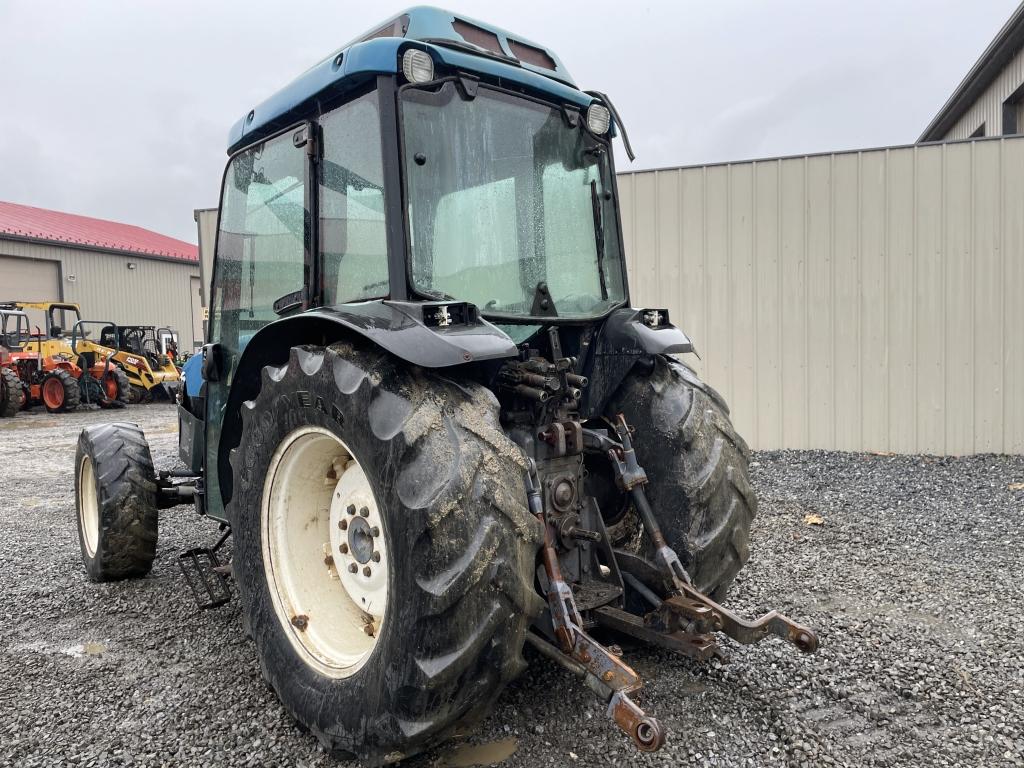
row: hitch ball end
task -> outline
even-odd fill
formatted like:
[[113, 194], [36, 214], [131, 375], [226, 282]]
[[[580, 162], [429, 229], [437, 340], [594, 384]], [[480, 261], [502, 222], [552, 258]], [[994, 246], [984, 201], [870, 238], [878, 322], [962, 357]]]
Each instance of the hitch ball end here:
[[800, 628], [794, 630], [790, 635], [789, 640], [799, 651], [809, 654], [816, 652], [818, 650], [819, 642], [815, 632], [805, 628]]
[[665, 733], [659, 722], [655, 719], [651, 717], [644, 717], [637, 724], [631, 736], [634, 742], [641, 752], [653, 752], [658, 750], [664, 745], [665, 739]]

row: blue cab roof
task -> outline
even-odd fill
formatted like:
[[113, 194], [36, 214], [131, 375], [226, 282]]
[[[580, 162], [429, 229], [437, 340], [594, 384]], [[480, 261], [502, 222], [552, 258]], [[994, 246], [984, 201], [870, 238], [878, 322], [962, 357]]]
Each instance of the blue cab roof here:
[[516, 34], [507, 32], [497, 27], [434, 7], [421, 6], [411, 8], [341, 47], [249, 112], [231, 128], [228, 140], [228, 154], [295, 122], [307, 113], [316, 100], [328, 98], [359, 86], [379, 74], [393, 74], [399, 69], [399, 55], [411, 42], [430, 53], [438, 65], [508, 82], [556, 100], [587, 106], [595, 99], [579, 90], [555, 52]]

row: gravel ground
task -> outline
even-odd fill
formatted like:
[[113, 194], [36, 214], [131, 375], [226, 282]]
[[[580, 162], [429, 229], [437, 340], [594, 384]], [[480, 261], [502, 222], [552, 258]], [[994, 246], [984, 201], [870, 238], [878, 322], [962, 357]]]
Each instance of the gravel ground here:
[[[603, 709], [579, 682], [533, 655], [529, 673], [511, 686], [479, 732], [406, 764], [423, 768], [506, 761], [502, 765], [808, 765], [935, 766], [1024, 765], [1024, 641], [1016, 622], [1024, 610], [1022, 590], [1024, 491], [1008, 487], [1024, 481], [1024, 457], [989, 456], [953, 459], [816, 452], [757, 453], [752, 472], [762, 502], [751, 543], [752, 557], [729, 602], [748, 614], [774, 606], [820, 630], [821, 651], [809, 658], [776, 641], [730, 650], [730, 664], [699, 665], [655, 650], [627, 648], [627, 658], [648, 681], [639, 701], [668, 727], [670, 741], [657, 755], [638, 755], [604, 717]], [[337, 765], [291, 722], [261, 681], [252, 645], [243, 638], [237, 600], [217, 611], [198, 613], [175, 562], [178, 551], [215, 540], [215, 526], [182, 510], [163, 513], [159, 553], [151, 576], [140, 581], [96, 586], [85, 579], [75, 532], [72, 471], [75, 441], [82, 426], [112, 417], [109, 411], [55, 416], [35, 412], [0, 424], [0, 765]], [[135, 406], [115, 417], [139, 422], [147, 432], [158, 465], [169, 466], [176, 452], [176, 425], [171, 406]]]

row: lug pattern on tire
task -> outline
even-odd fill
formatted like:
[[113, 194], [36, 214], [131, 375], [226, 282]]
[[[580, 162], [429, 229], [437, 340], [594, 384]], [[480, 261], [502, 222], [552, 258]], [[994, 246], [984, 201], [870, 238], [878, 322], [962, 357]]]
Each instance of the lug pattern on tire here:
[[731, 424], [726, 404], [719, 393], [701, 381], [689, 367], [673, 358], [658, 357], [650, 375], [630, 374], [611, 402], [612, 413], [623, 412], [631, 425], [637, 428], [636, 452], [649, 477], [647, 493], [669, 545], [676, 550], [698, 588], [720, 600], [748, 558], [749, 529], [758, 505], [748, 477], [749, 448]]
[[[227, 507], [236, 535], [236, 551], [258, 544], [258, 515], [266, 461], [283, 435], [307, 424], [338, 425], [344, 440], [366, 440], [375, 456], [359, 455], [385, 511], [391, 550], [402, 567], [393, 573], [392, 595], [377, 653], [356, 676], [334, 683], [359, 699], [364, 714], [355, 728], [347, 713], [332, 711], [324, 696], [312, 703], [313, 689], [297, 690], [294, 672], [267, 636], [267, 627], [279, 620], [261, 595], [262, 562], [236, 561], [239, 589], [259, 650], [265, 676], [288, 710], [333, 751], [355, 753], [370, 764], [416, 753], [450, 736], [453, 730], [484, 715], [506, 684], [526, 666], [521, 654], [526, 628], [544, 605], [535, 590], [533, 573], [542, 531], [526, 507], [522, 452], [501, 431], [496, 398], [480, 385], [451, 382], [432, 373], [407, 366], [384, 353], [341, 343], [326, 347], [293, 347], [287, 365], [263, 368], [259, 396], [243, 404], [241, 445], [231, 452], [235, 494]], [[391, 690], [357, 692], [360, 677], [372, 666], [387, 677]], [[383, 650], [389, 630], [402, 633], [390, 651]], [[302, 409], [293, 406], [299, 391], [310, 405]]]

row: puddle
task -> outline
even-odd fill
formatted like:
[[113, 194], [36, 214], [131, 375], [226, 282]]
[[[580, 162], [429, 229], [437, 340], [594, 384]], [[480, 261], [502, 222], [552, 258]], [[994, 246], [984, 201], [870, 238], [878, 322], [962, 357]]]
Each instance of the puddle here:
[[441, 758], [441, 767], [446, 768], [471, 768], [475, 766], [489, 766], [499, 764], [516, 752], [518, 744], [515, 737], [478, 745], [460, 745]]
[[89, 641], [85, 643], [64, 648], [61, 652], [74, 658], [78, 658], [102, 656], [108, 649], [103, 643]]

